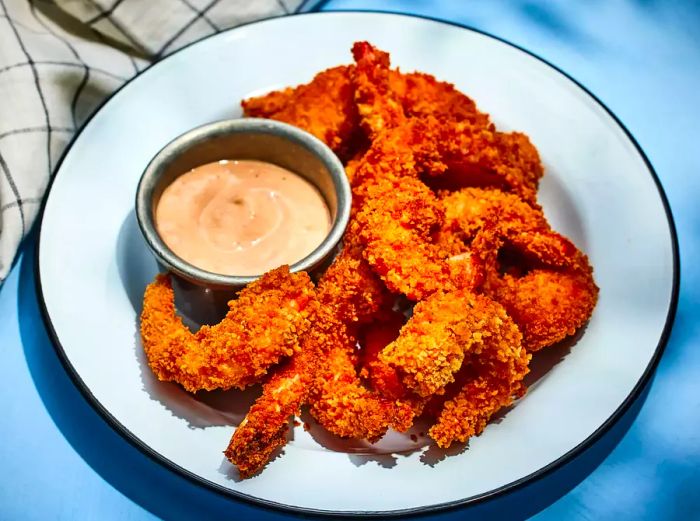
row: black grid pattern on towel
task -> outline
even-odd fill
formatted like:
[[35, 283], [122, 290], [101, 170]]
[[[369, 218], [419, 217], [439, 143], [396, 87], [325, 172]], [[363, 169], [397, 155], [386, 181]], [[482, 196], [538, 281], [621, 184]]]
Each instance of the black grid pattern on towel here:
[[118, 87], [149, 64], [191, 42], [243, 22], [305, 10], [317, 3], [298, 0], [151, 0], [85, 0], [78, 2], [67, 0], [0, 0], [0, 284], [8, 272], [19, 244], [31, 228], [56, 163], [73, 135], [96, 107]]

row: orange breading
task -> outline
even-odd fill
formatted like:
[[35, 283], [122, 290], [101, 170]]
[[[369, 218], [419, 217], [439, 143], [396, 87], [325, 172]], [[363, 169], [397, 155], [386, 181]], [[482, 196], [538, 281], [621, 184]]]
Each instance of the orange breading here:
[[524, 348], [515, 348], [503, 357], [481, 357], [472, 356], [465, 361], [467, 371], [455, 382], [457, 391], [449, 396], [442, 404], [435, 422], [427, 432], [440, 448], [447, 448], [455, 441], [464, 442], [470, 437], [481, 433], [494, 413], [512, 404], [515, 399], [521, 397], [527, 390], [521, 380], [527, 374], [530, 357]]
[[524, 346], [530, 351], [535, 351], [559, 341], [572, 334], [589, 319], [596, 302], [598, 290], [593, 280], [591, 267], [586, 256], [569, 240], [551, 229], [539, 207], [532, 207], [515, 195], [491, 189], [466, 188], [457, 192], [442, 194], [446, 217], [444, 227], [446, 236], [456, 228], [464, 240], [473, 240], [472, 249], [479, 253], [487, 269], [485, 292], [503, 305], [524, 333]]
[[301, 349], [280, 367], [273, 370], [269, 379], [263, 386], [263, 391], [235, 432], [225, 452], [226, 457], [237, 466], [241, 477], [246, 478], [258, 472], [269, 460], [275, 450], [286, 444], [286, 434], [288, 430], [290, 417], [300, 413], [301, 406], [307, 402], [316, 374], [316, 370], [321, 360], [321, 353], [326, 350], [329, 342], [339, 342], [340, 338], [334, 338], [335, 332], [323, 318], [323, 311], [314, 303], [313, 307], [312, 324], [301, 341]]
[[495, 187], [515, 193], [531, 204], [536, 204], [537, 188], [544, 171], [537, 150], [526, 135], [517, 132], [505, 133], [466, 122], [449, 122], [434, 126], [435, 138], [441, 159], [445, 165], [444, 173], [440, 171], [429, 172], [436, 176], [436, 183], [450, 189], [472, 186]]
[[241, 103], [246, 116], [268, 118], [291, 124], [310, 132], [325, 143], [344, 159], [351, 155], [358, 128], [358, 116], [354, 98], [354, 89], [350, 79], [348, 66], [338, 66], [324, 71], [316, 75], [310, 83], [269, 93], [265, 95], [245, 100]]
[[404, 385], [397, 369], [380, 360], [379, 356], [383, 349], [397, 338], [403, 325], [406, 321], [404, 314], [392, 311], [374, 322], [366, 325], [361, 332], [360, 342], [362, 347], [359, 354], [360, 376], [369, 383], [372, 389], [388, 399], [399, 400], [410, 407], [415, 417], [421, 414], [428, 400], [413, 393]]
[[347, 243], [339, 256], [319, 281], [318, 289], [321, 314], [317, 321], [325, 325], [327, 338], [321, 359], [316, 369], [317, 373], [310, 403], [310, 411], [316, 420], [330, 432], [342, 437], [366, 438], [377, 441], [390, 426], [400, 431], [410, 427], [414, 414], [409, 404], [387, 398], [363, 386], [356, 369], [356, 325], [381, 316], [389, 310], [393, 301], [386, 288], [364, 261], [361, 248], [350, 231], [346, 236]]
[[350, 70], [355, 89], [355, 98], [361, 118], [361, 123], [370, 138], [374, 138], [383, 130], [404, 124], [409, 117], [421, 118], [434, 117], [441, 121], [466, 121], [482, 127], [493, 128], [488, 115], [478, 111], [473, 100], [460, 92], [450, 83], [438, 81], [431, 75], [418, 72], [406, 73], [390, 69], [390, 55], [366, 42], [356, 42], [351, 49], [357, 66]]
[[441, 121], [466, 121], [479, 126], [492, 128], [488, 114], [479, 112], [474, 101], [456, 89], [453, 84], [436, 80], [432, 75], [417, 72], [403, 73], [393, 69], [389, 73], [389, 89], [401, 102], [405, 114], [410, 117], [420, 118], [432, 116]]
[[505, 307], [523, 332], [524, 344], [529, 351], [533, 352], [560, 341], [573, 334], [588, 321], [597, 301], [598, 289], [594, 282], [590, 272], [535, 269], [520, 277], [505, 274], [497, 284], [491, 286], [490, 294]]
[[[484, 263], [486, 276], [483, 291], [503, 305], [521, 329], [524, 336], [523, 344], [528, 351], [536, 351], [553, 344], [573, 334], [588, 321], [597, 302], [598, 290], [588, 258], [566, 238], [551, 230], [524, 231], [507, 233], [498, 228], [492, 228], [492, 232], [481, 232], [479, 237], [472, 246]], [[488, 237], [483, 242], [480, 237]]]
[[387, 130], [374, 139], [370, 147], [364, 155], [352, 164], [350, 177], [352, 185], [353, 197], [353, 208], [355, 212], [361, 209], [364, 204], [369, 189], [376, 183], [383, 180], [398, 182], [404, 178], [416, 178], [428, 172], [443, 172], [444, 166], [440, 160], [432, 137], [430, 125], [422, 120], [413, 119], [401, 126]]
[[347, 330], [341, 322], [337, 322], [333, 328], [336, 335], [342, 332], [345, 337], [345, 342], [334, 342], [331, 346], [325, 362], [318, 369], [310, 407], [311, 414], [326, 430], [340, 437], [365, 438], [372, 442], [382, 437], [390, 426], [399, 431], [405, 431], [411, 426], [414, 416], [414, 412], [409, 404], [383, 396], [364, 387], [361, 382], [355, 367], [356, 360], [355, 351], [356, 340]]
[[523, 231], [548, 230], [549, 226], [541, 209], [537, 206], [531, 206], [515, 194], [505, 192], [495, 189], [476, 188], [472, 187], [453, 192], [445, 192], [441, 194], [441, 200], [444, 205], [446, 229], [458, 229], [466, 240], [471, 240], [486, 226], [490, 224], [496, 224], [505, 232], [511, 234]]
[[319, 282], [319, 300], [322, 305], [328, 307], [339, 320], [348, 325], [356, 324], [376, 319], [380, 311], [390, 308], [394, 298], [381, 280], [373, 271], [362, 255], [362, 246], [355, 241], [350, 240], [347, 232], [343, 248], [332, 264], [327, 270]]
[[509, 363], [513, 368], [515, 359], [521, 357], [521, 333], [501, 305], [487, 297], [462, 290], [446, 292], [441, 290], [415, 305], [411, 318], [401, 330], [399, 337], [380, 353], [379, 359], [397, 369], [401, 375], [403, 384], [417, 394], [424, 397], [443, 392], [444, 388], [454, 380], [454, 375], [461, 367], [466, 355], [474, 353], [484, 359]]
[[[536, 198], [543, 169], [538, 152], [525, 133], [501, 132], [467, 95], [425, 73], [390, 70], [390, 55], [366, 42], [356, 42], [352, 49], [355, 64], [331, 68], [317, 74], [311, 82], [242, 101], [245, 115], [288, 122], [314, 134], [329, 145], [345, 163], [353, 194], [353, 207], [341, 250], [314, 287], [306, 273], [290, 274], [286, 266], [272, 271], [242, 290], [222, 322], [190, 333], [176, 314], [169, 279], [160, 275], [146, 290], [140, 330], [150, 366], [159, 379], [176, 381], [188, 390], [242, 387], [262, 380], [264, 390], [233, 435], [225, 453], [244, 479], [257, 473], [286, 442], [290, 419], [305, 405], [324, 428], [335, 435], [377, 441], [390, 428], [405, 432], [419, 414], [433, 422], [427, 434], [443, 449], [481, 433], [493, 414], [522, 396], [531, 353], [575, 333], [589, 318], [599, 295], [588, 259], [571, 241], [551, 229]], [[417, 302], [408, 321], [402, 313], [405, 298]]]
[[177, 382], [190, 392], [236, 387], [242, 388], [257, 381], [266, 374], [269, 367], [299, 349], [299, 339], [309, 327], [309, 313], [307, 305], [315, 289], [306, 273], [289, 274], [288, 267], [284, 266], [268, 273], [241, 291], [238, 299], [229, 302], [229, 312], [221, 322], [213, 326], [204, 326], [196, 333], [192, 333], [175, 313], [173, 292], [168, 276], [160, 275], [146, 289], [141, 317], [141, 337], [150, 367], [160, 380]]
[[[273, 372], [262, 393], [232, 437], [225, 455], [238, 467], [241, 477], [248, 477], [262, 468], [275, 450], [285, 444], [289, 417], [299, 413], [301, 406], [309, 401], [310, 393], [314, 389], [312, 410], [320, 421], [332, 432], [342, 436], [364, 437], [368, 433], [379, 437], [391, 424], [404, 425], [394, 418], [406, 415], [406, 407], [393, 404], [360, 386], [351, 367], [337, 363], [341, 351], [352, 348], [354, 341], [347, 327], [365, 321], [391, 305], [392, 299], [386, 288], [363, 259], [357, 243], [346, 237], [347, 244], [320, 280], [315, 299], [308, 307], [312, 310], [311, 325], [301, 340], [301, 350], [292, 355], [288, 362]], [[338, 401], [335, 392], [341, 393], [351, 392], [355, 397], [362, 396], [362, 407], [355, 410], [344, 408]], [[343, 386], [326, 385], [327, 375], [339, 368], [346, 372]]]
[[420, 300], [440, 289], [452, 287], [464, 287], [472, 289], [479, 285], [482, 273], [476, 257], [467, 254], [454, 258], [449, 251], [444, 251], [439, 244], [432, 242], [431, 235], [441, 224], [443, 217], [442, 208], [437, 198], [420, 180], [413, 178], [397, 180], [382, 179], [369, 186], [364, 206], [357, 215], [356, 224], [359, 229], [359, 235], [365, 247], [363, 254], [371, 266], [391, 290], [402, 293], [411, 300]]
[[360, 376], [369, 382], [372, 388], [387, 397], [395, 399], [405, 398], [409, 393], [401, 381], [399, 373], [392, 367], [379, 360], [379, 354], [387, 345], [395, 340], [407, 319], [403, 314], [392, 310], [379, 320], [366, 325], [359, 334], [361, 346], [360, 359]]
[[395, 127], [405, 122], [406, 118], [401, 104], [399, 100], [390, 89], [389, 74], [390, 59], [388, 53], [379, 50], [367, 42], [356, 42], [351, 49], [357, 66], [350, 72], [353, 83], [355, 100], [360, 117], [360, 124], [370, 139], [374, 139], [384, 130]]

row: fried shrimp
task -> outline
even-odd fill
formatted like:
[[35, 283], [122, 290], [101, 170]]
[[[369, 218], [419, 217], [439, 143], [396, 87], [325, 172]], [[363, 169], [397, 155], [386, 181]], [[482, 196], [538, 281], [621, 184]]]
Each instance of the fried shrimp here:
[[327, 313], [322, 320], [333, 333], [333, 338], [327, 343], [326, 356], [319, 366], [311, 401], [310, 412], [319, 423], [330, 432], [342, 437], [365, 438], [376, 442], [390, 427], [402, 431], [410, 427], [415, 413], [410, 405], [384, 396], [363, 386], [357, 371], [356, 326], [371, 319], [377, 319], [389, 310], [393, 299], [384, 285], [363, 259], [361, 246], [353, 240], [352, 231], [348, 235], [349, 241], [340, 255], [319, 282], [319, 299]]
[[478, 259], [468, 253], [452, 258], [451, 252], [442, 250], [439, 244], [432, 241], [431, 234], [438, 229], [444, 216], [438, 199], [422, 182], [414, 178], [407, 178], [396, 182], [386, 179], [382, 179], [369, 186], [365, 205], [357, 216], [357, 225], [360, 230], [359, 235], [365, 246], [363, 254], [376, 273], [380, 275], [390, 289], [403, 294], [411, 300], [421, 300], [439, 289], [452, 287], [473, 289], [480, 284], [482, 273]]
[[[357, 437], [379, 437], [392, 425], [402, 429], [410, 422], [406, 406], [393, 403], [363, 388], [355, 374], [354, 365], [346, 363], [353, 358], [354, 339], [348, 327], [377, 316], [380, 311], [390, 306], [391, 296], [381, 281], [371, 270], [361, 255], [358, 244], [347, 237], [347, 244], [319, 282], [315, 300], [309, 306], [312, 322], [301, 342], [301, 349], [279, 368], [274, 370], [262, 393], [234, 434], [225, 453], [228, 459], [238, 467], [241, 477], [248, 477], [262, 468], [276, 450], [285, 444], [290, 417], [299, 413], [302, 405], [312, 400], [312, 413], [321, 424], [337, 435]], [[351, 392], [351, 399], [361, 399], [356, 408], [350, 408], [339, 397]]]
[[337, 328], [328, 309], [313, 304], [312, 324], [303, 338], [301, 348], [283, 365], [274, 371], [268, 382], [264, 384], [262, 393], [235, 432], [225, 453], [228, 459], [237, 466], [241, 477], [248, 477], [260, 470], [269, 460], [274, 451], [286, 444], [286, 434], [288, 430], [290, 417], [299, 414], [302, 406], [308, 402], [318, 374], [318, 367], [326, 363], [331, 346], [344, 345], [348, 340], [343, 327]]
[[348, 66], [340, 66], [323, 71], [316, 75], [310, 83], [252, 98], [243, 101], [242, 106], [246, 116], [268, 118], [291, 124], [310, 132], [325, 143], [342, 158], [348, 159], [351, 155], [358, 127], [358, 119], [357, 108], [354, 102], [354, 90]]
[[389, 75], [389, 90], [400, 100], [404, 113], [409, 117], [415, 118], [434, 117], [440, 121], [465, 121], [477, 126], [489, 128], [493, 127], [487, 114], [483, 113], [478, 110], [474, 101], [456, 89], [453, 84], [436, 80], [432, 75], [417, 72], [403, 73], [397, 70], [390, 70]]
[[[534, 352], [560, 341], [573, 334], [588, 321], [597, 302], [598, 290], [593, 278], [593, 272], [587, 257], [566, 238], [549, 229], [508, 234], [502, 231], [492, 241], [489, 254], [481, 254], [485, 267], [484, 292], [503, 305], [521, 329], [524, 337], [523, 344], [528, 351]], [[480, 250], [485, 247], [480, 244], [476, 249]]]
[[520, 277], [505, 274], [496, 285], [491, 286], [490, 294], [506, 308], [523, 332], [525, 346], [529, 351], [534, 352], [558, 342], [575, 333], [589, 320], [597, 300], [598, 290], [590, 272], [578, 271], [561, 271], [542, 269], [535, 269]]
[[355, 99], [360, 117], [360, 124], [373, 141], [385, 131], [405, 125], [409, 120], [418, 120], [423, 122], [420, 132], [423, 146], [431, 149], [431, 162], [422, 168], [448, 187], [481, 186], [496, 186], [516, 193], [530, 203], [535, 204], [538, 184], [543, 172], [539, 154], [526, 135], [517, 132], [509, 133], [497, 132], [486, 114], [479, 113], [474, 103], [464, 95], [460, 95], [448, 84], [438, 84], [428, 76], [418, 74], [403, 76], [390, 70], [389, 55], [366, 42], [358, 42], [352, 47], [356, 65], [352, 76], [355, 89]]
[[512, 404], [514, 400], [525, 394], [526, 390], [522, 380], [527, 373], [530, 357], [524, 348], [514, 347], [506, 356], [489, 358], [472, 356], [464, 362], [465, 369], [455, 382], [456, 391], [442, 403], [435, 422], [427, 432], [440, 448], [447, 448], [455, 441], [462, 442], [482, 432], [493, 415], [503, 408]]
[[438, 147], [441, 160], [445, 165], [442, 171], [429, 171], [435, 178], [435, 183], [441, 187], [451, 189], [473, 186], [484, 187], [496, 187], [516, 194], [530, 204], [535, 205], [539, 181], [544, 172], [538, 152], [526, 135], [517, 132], [505, 133], [463, 121], [449, 122], [434, 126], [435, 139]]
[[[372, 442], [376, 441], [384, 435], [389, 427], [402, 432], [411, 426], [414, 416], [414, 411], [408, 403], [385, 397], [363, 386], [356, 369], [355, 337], [347, 334], [345, 343], [337, 343], [332, 346], [327, 356], [326, 363], [322, 364], [318, 372], [310, 409], [311, 414], [327, 430], [341, 437], [365, 438]], [[333, 328], [337, 331], [343, 331], [343, 325], [339, 321]]]
[[446, 228], [458, 229], [461, 235], [468, 241], [472, 240], [486, 225], [497, 223], [501, 230], [510, 235], [520, 232], [524, 232], [550, 229], [542, 211], [538, 206], [529, 205], [517, 195], [496, 189], [472, 188], [465, 188], [458, 191], [443, 193], [441, 199], [444, 207]]
[[268, 273], [241, 291], [238, 299], [229, 302], [229, 312], [221, 322], [213, 326], [204, 326], [196, 333], [192, 333], [175, 313], [173, 292], [168, 276], [160, 275], [146, 289], [141, 317], [141, 337], [150, 367], [160, 380], [177, 382], [190, 392], [236, 387], [241, 388], [260, 380], [271, 366], [299, 350], [299, 339], [309, 327], [309, 312], [307, 306], [313, 294], [313, 285], [306, 273], [291, 274], [285, 266]]
[[362, 349], [360, 355], [361, 377], [369, 381], [372, 388], [388, 398], [405, 399], [409, 393], [401, 381], [400, 376], [396, 369], [379, 360], [379, 355], [386, 346], [397, 338], [401, 329], [406, 321], [406, 317], [401, 313], [393, 311], [386, 315], [383, 319], [367, 325], [361, 332], [361, 339]]
[[501, 305], [487, 297], [462, 290], [445, 292], [441, 290], [415, 305], [412, 316], [401, 330], [399, 337], [380, 353], [379, 359], [398, 370], [405, 386], [420, 396], [424, 397], [443, 392], [445, 386], [454, 381], [454, 375], [461, 367], [466, 355], [472, 353], [484, 359], [507, 362], [514, 368], [515, 359], [524, 356], [521, 352], [521, 333]]
[[355, 240], [349, 240], [350, 231], [348, 232], [341, 252], [319, 282], [319, 300], [321, 304], [331, 309], [333, 315], [345, 324], [352, 325], [360, 324], [379, 317], [380, 312], [390, 308], [394, 298], [380, 278], [376, 275], [362, 255], [362, 246]]
[[299, 414], [301, 407], [307, 400], [314, 377], [314, 368], [318, 361], [320, 351], [314, 343], [319, 329], [312, 327], [302, 343], [302, 349], [281, 366], [273, 371], [269, 379], [263, 386], [263, 391], [234, 433], [225, 452], [226, 457], [238, 468], [240, 477], [247, 478], [259, 471], [268, 462], [275, 450], [286, 444], [286, 435], [288, 431], [290, 417]]
[[351, 49], [356, 65], [351, 74], [355, 89], [354, 94], [360, 118], [360, 123], [369, 138], [373, 139], [384, 130], [395, 127], [405, 122], [406, 118], [401, 103], [390, 89], [389, 67], [390, 61], [388, 53], [378, 49], [367, 42], [356, 42]]
[[337, 255], [323, 272], [314, 272], [315, 287], [306, 273], [291, 274], [286, 266], [269, 272], [242, 290], [221, 323], [191, 333], [176, 313], [170, 279], [162, 274], [146, 288], [140, 332], [150, 367], [160, 380], [177, 382], [188, 391], [224, 389], [262, 383], [262, 393], [233, 434], [224, 453], [243, 479], [257, 474], [287, 443], [291, 420], [306, 408], [319, 425], [336, 436], [377, 441], [390, 429], [405, 432], [419, 415], [430, 424], [428, 434], [441, 449], [481, 433], [494, 415], [526, 393], [524, 381], [532, 353], [574, 334], [590, 319], [599, 294], [588, 258], [568, 239], [552, 229], [536, 199], [543, 168], [537, 149], [524, 133], [500, 131], [471, 98], [429, 74], [392, 69], [389, 54], [362, 40], [352, 46], [353, 63], [321, 71], [308, 83], [242, 101], [245, 116], [273, 119], [301, 127], [326, 143], [343, 161], [352, 192], [352, 212]]

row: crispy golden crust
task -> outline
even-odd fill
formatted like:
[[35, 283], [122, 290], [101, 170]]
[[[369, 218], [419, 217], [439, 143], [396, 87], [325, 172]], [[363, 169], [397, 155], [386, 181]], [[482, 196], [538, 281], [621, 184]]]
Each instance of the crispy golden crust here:
[[436, 80], [432, 75], [417, 72], [409, 73], [402, 73], [397, 70], [390, 70], [389, 75], [389, 91], [400, 100], [405, 114], [409, 117], [419, 118], [434, 117], [441, 121], [466, 121], [478, 126], [492, 128], [488, 114], [479, 112], [473, 100], [456, 89], [452, 84]]
[[503, 305], [521, 328], [524, 338], [524, 344], [529, 351], [536, 351], [560, 341], [573, 334], [588, 321], [596, 304], [598, 291], [590, 272], [570, 271], [561, 272], [551, 270], [537, 269], [529, 272], [520, 278], [506, 274], [491, 291], [494, 298]]
[[444, 172], [436, 171], [431, 173], [439, 176], [438, 182], [451, 189], [472, 186], [487, 186], [500, 188], [518, 195], [530, 204], [536, 204], [537, 189], [543, 170], [538, 151], [532, 144], [527, 136], [519, 132], [505, 133], [466, 122], [450, 122], [434, 126], [435, 138], [440, 156], [446, 167]]
[[360, 331], [360, 342], [362, 346], [360, 354], [361, 377], [369, 381], [372, 388], [388, 398], [399, 399], [404, 398], [409, 394], [402, 382], [398, 370], [379, 360], [379, 355], [384, 348], [398, 337], [400, 331], [407, 319], [402, 313], [393, 311], [388, 313], [381, 319], [369, 324]]
[[[326, 363], [322, 364], [318, 372], [311, 402], [310, 412], [319, 423], [329, 431], [341, 437], [364, 438], [376, 442], [391, 427], [399, 431], [405, 431], [412, 424], [414, 413], [409, 404], [388, 398], [366, 388], [362, 384], [355, 368], [355, 338], [345, 331], [346, 339], [344, 345], [340, 342], [334, 342], [327, 356]], [[336, 333], [343, 330], [343, 324], [339, 322], [333, 328]]]
[[382, 179], [369, 186], [364, 206], [357, 216], [357, 224], [360, 238], [364, 244], [363, 254], [374, 270], [392, 291], [399, 292], [412, 300], [421, 300], [439, 289], [455, 287], [475, 288], [480, 284], [482, 273], [476, 257], [466, 254], [455, 258], [451, 257], [452, 251], [443, 250], [440, 244], [433, 242], [431, 235], [439, 228], [443, 219], [442, 207], [434, 194], [420, 181], [413, 177], [397, 181]]
[[237, 387], [242, 388], [255, 382], [265, 375], [269, 367], [299, 349], [299, 336], [305, 332], [309, 324], [307, 305], [313, 294], [313, 285], [306, 273], [291, 274], [285, 266], [268, 273], [242, 290], [237, 300], [229, 302], [230, 311], [218, 325], [202, 327], [197, 333], [192, 333], [175, 313], [173, 293], [168, 276], [160, 275], [146, 289], [141, 317], [141, 337], [150, 367], [160, 380], [177, 382], [190, 392]]
[[509, 360], [520, 353], [522, 335], [501, 305], [486, 297], [466, 291], [438, 291], [415, 306], [412, 317], [402, 329], [399, 337], [381, 352], [379, 359], [397, 369], [401, 375], [403, 383], [418, 395], [423, 397], [442, 392], [446, 386], [454, 380], [454, 375], [461, 367], [466, 355], [472, 353], [489, 360]]
[[376, 441], [391, 427], [401, 431], [409, 428], [415, 414], [409, 404], [388, 398], [363, 386], [356, 369], [356, 325], [384, 315], [390, 308], [393, 300], [386, 288], [362, 258], [362, 250], [350, 231], [346, 238], [348, 242], [340, 255], [319, 282], [319, 301], [323, 303], [321, 316], [317, 320], [326, 327], [325, 356], [319, 362], [309, 410], [316, 420], [330, 432], [342, 437], [365, 438]]
[[301, 405], [306, 401], [313, 378], [313, 368], [318, 358], [317, 353], [306, 343], [299, 353], [295, 353], [284, 365], [272, 372], [270, 378], [264, 385], [262, 395], [258, 398], [236, 430], [225, 452], [226, 457], [238, 467], [240, 477], [247, 478], [259, 471], [269, 460], [274, 452], [285, 444], [290, 417], [300, 412]]
[[[261, 395], [233, 436], [225, 453], [244, 479], [259, 471], [285, 442], [290, 419], [305, 403], [322, 427], [339, 436], [377, 440], [390, 428], [406, 430], [420, 412], [435, 421], [428, 433], [441, 448], [480, 433], [494, 413], [526, 392], [522, 380], [532, 352], [572, 334], [589, 318], [598, 296], [588, 259], [568, 239], [552, 231], [535, 199], [543, 170], [537, 150], [523, 133], [500, 133], [469, 97], [429, 75], [391, 70], [389, 55], [364, 41], [353, 45], [354, 64], [321, 71], [310, 83], [243, 101], [245, 115], [275, 119], [299, 126], [325, 141], [344, 161], [353, 192], [352, 219], [344, 237], [343, 249], [313, 290], [309, 281], [275, 270], [244, 290], [221, 324], [190, 334], [175, 314], [168, 279], [159, 279], [146, 291], [142, 331], [149, 362], [160, 379], [176, 380], [189, 389], [243, 386], [261, 379], [272, 364], [282, 362], [268, 374]], [[391, 309], [399, 293], [417, 302], [409, 320]]]
[[388, 53], [379, 50], [367, 42], [356, 42], [353, 46], [352, 51], [356, 64], [351, 73], [353, 84], [355, 88], [355, 99], [360, 117], [360, 124], [370, 139], [374, 139], [383, 131], [397, 126], [405, 122], [406, 118], [400, 101], [390, 89], [389, 74], [390, 59]]
[[323, 320], [323, 312], [314, 301], [309, 307], [313, 310], [311, 326], [301, 341], [301, 349], [292, 355], [290, 359], [281, 366], [273, 371], [268, 381], [264, 384], [262, 393], [236, 430], [225, 452], [226, 457], [238, 467], [239, 475], [243, 478], [249, 477], [259, 471], [268, 462], [274, 451], [286, 444], [286, 434], [288, 430], [290, 417], [300, 413], [301, 406], [306, 403], [316, 376], [316, 370], [322, 359], [323, 354], [328, 348], [327, 343], [341, 340], [333, 338], [334, 332], [329, 329], [328, 322]]
[[441, 161], [434, 142], [431, 137], [430, 127], [425, 121], [413, 119], [403, 125], [387, 130], [374, 139], [370, 147], [362, 157], [353, 162], [350, 178], [352, 185], [354, 210], [359, 211], [364, 206], [367, 193], [373, 185], [381, 181], [386, 181], [398, 183], [405, 178], [417, 178], [422, 174], [429, 172], [435, 173], [444, 171], [445, 167]]
[[549, 226], [540, 207], [534, 206], [527, 203], [515, 194], [509, 193], [496, 189], [488, 189], [471, 187], [452, 192], [445, 192], [441, 194], [445, 213], [445, 228], [460, 231], [464, 239], [470, 241], [486, 226], [491, 224], [498, 225], [503, 232], [510, 234], [525, 231], [549, 230]]
[[480, 434], [492, 416], [501, 409], [510, 405], [527, 391], [521, 379], [529, 372], [528, 366], [530, 358], [525, 349], [516, 347], [505, 352], [505, 356], [492, 358], [472, 356], [466, 371], [467, 377], [457, 381], [458, 391], [443, 402], [434, 424], [428, 431], [429, 436], [442, 448], [448, 448], [454, 441], [463, 442], [472, 436]]
[[346, 234], [345, 243], [342, 250], [319, 282], [319, 299], [322, 305], [329, 308], [334, 316], [344, 323], [349, 325], [362, 323], [371, 320], [376, 319], [381, 311], [390, 308], [394, 298], [381, 280], [373, 271], [362, 255], [362, 246], [358, 243], [348, 239]]
[[[573, 334], [588, 321], [596, 304], [599, 291], [594, 281], [592, 268], [586, 256], [567, 239], [559, 234], [550, 230], [525, 231], [508, 234], [498, 229], [493, 229], [495, 237], [472, 245], [475, 250], [479, 250], [485, 269], [484, 292], [502, 304], [520, 327], [524, 336], [523, 344], [528, 351], [536, 351], [553, 344]], [[488, 237], [489, 232], [480, 235]]]
[[308, 131], [324, 142], [343, 158], [349, 157], [352, 153], [358, 128], [358, 116], [354, 98], [354, 88], [350, 78], [349, 66], [340, 66], [323, 71], [316, 75], [310, 83], [252, 98], [243, 101], [242, 106], [246, 116], [268, 118], [291, 124]]
[[[402, 428], [408, 422], [407, 407], [385, 399], [362, 387], [355, 373], [354, 365], [346, 363], [353, 358], [354, 338], [347, 327], [377, 316], [384, 309], [391, 306], [392, 299], [387, 289], [362, 258], [359, 245], [346, 237], [347, 244], [320, 281], [315, 300], [308, 306], [312, 311], [310, 328], [301, 340], [301, 349], [284, 365], [274, 372], [263, 388], [263, 392], [234, 434], [225, 455], [238, 467], [241, 477], [248, 477], [261, 469], [275, 451], [286, 443], [289, 417], [298, 413], [302, 405], [311, 401], [311, 412], [328, 430], [340, 436], [363, 437], [380, 437], [391, 424]], [[329, 382], [329, 375], [336, 375], [338, 370], [343, 372], [340, 382]], [[339, 398], [346, 395], [358, 401], [353, 407], [348, 407], [347, 399]]]
[[593, 280], [591, 267], [586, 256], [569, 240], [551, 229], [539, 207], [530, 206], [516, 195], [492, 189], [467, 188], [457, 192], [441, 194], [446, 216], [444, 228], [446, 236], [455, 228], [460, 238], [466, 241], [473, 240], [472, 249], [478, 252], [487, 269], [485, 292], [503, 305], [522, 330], [524, 337], [524, 346], [530, 351], [535, 351], [559, 341], [572, 334], [589, 319], [596, 302], [598, 290]]

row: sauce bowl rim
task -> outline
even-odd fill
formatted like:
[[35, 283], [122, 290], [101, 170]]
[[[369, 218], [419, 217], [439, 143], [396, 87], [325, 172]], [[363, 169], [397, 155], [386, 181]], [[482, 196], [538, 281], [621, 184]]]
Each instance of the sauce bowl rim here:
[[155, 224], [153, 195], [158, 185], [158, 178], [165, 172], [166, 166], [191, 147], [214, 137], [226, 134], [244, 134], [248, 133], [269, 134], [281, 137], [305, 148], [319, 159], [328, 170], [337, 198], [337, 210], [328, 233], [322, 242], [308, 255], [289, 266], [290, 272], [310, 271], [322, 264], [331, 254], [342, 238], [349, 221], [352, 196], [351, 189], [341, 161], [326, 144], [308, 132], [286, 123], [267, 119], [242, 117], [215, 121], [191, 129], [173, 139], [157, 152], [145, 168], [139, 180], [135, 198], [135, 209], [138, 225], [149, 248], [158, 261], [170, 271], [196, 284], [218, 289], [238, 289], [258, 279], [264, 274], [244, 276], [226, 275], [205, 270], [186, 261], [174, 253], [165, 243], [158, 232]]

